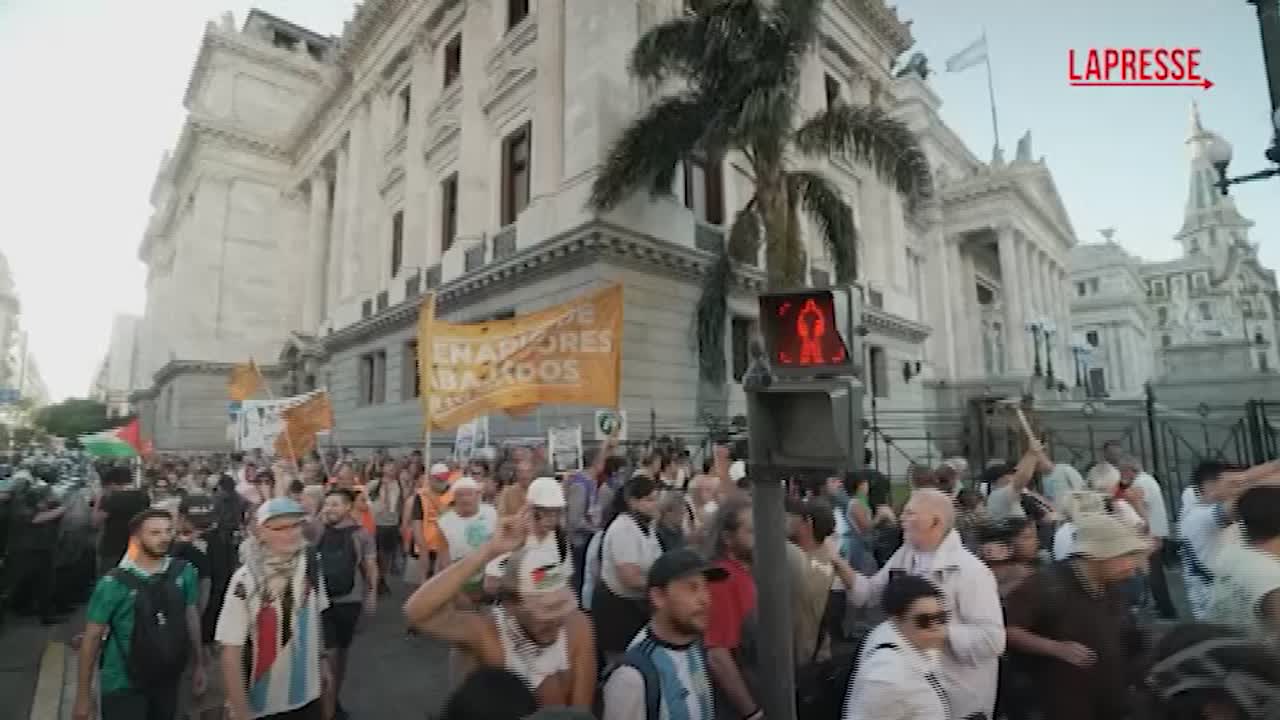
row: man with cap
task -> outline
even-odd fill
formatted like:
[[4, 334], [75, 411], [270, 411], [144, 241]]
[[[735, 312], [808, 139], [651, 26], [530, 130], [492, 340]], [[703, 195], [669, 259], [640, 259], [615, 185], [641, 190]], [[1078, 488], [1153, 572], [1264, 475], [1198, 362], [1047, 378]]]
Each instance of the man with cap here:
[[[452, 564], [481, 549], [492, 536], [497, 526], [497, 512], [491, 504], [481, 502], [481, 485], [471, 476], [464, 476], [455, 481], [451, 487], [453, 506], [440, 516], [439, 525], [447, 551], [446, 564]], [[483, 593], [483, 574], [477, 574], [467, 585], [465, 592], [471, 599], [478, 599]]]
[[[552, 477], [539, 477], [529, 485], [526, 495], [526, 511], [528, 515], [528, 536], [523, 545], [544, 564], [564, 564], [571, 578], [573, 574], [573, 560], [567, 534], [563, 527], [567, 502], [565, 494], [559, 481]], [[496, 593], [500, 580], [504, 576], [506, 557], [499, 557], [490, 562], [485, 571], [485, 590], [490, 594]]]
[[427, 479], [418, 492], [418, 499], [412, 510], [412, 520], [420, 527], [420, 534], [416, 540], [419, 547], [420, 561], [423, 565], [423, 576], [430, 578], [447, 560], [447, 551], [445, 539], [439, 527], [439, 518], [453, 502], [453, 494], [449, 482], [451, 471], [447, 464], [438, 461], [430, 467]]
[[1083, 513], [1073, 517], [1076, 528], [1074, 554], [1065, 561], [1057, 562], [1014, 590], [1004, 602], [1010, 662], [1030, 676], [1044, 720], [1102, 720], [1127, 716], [1127, 690], [1139, 643], [1123, 586], [1146, 562], [1153, 545], [1113, 513]]
[[[214, 638], [221, 645], [221, 665], [227, 701], [228, 720], [252, 720], [287, 717], [293, 720], [317, 720], [332, 716], [331, 702], [322, 702], [322, 694], [331, 682], [320, 614], [330, 605], [318, 560], [307, 548], [303, 538], [304, 509], [294, 499], [273, 497], [256, 510], [253, 534], [245, 545], [245, 563], [231, 578]], [[253, 652], [246, 656], [245, 645], [253, 647]]]
[[[723, 568], [709, 564], [693, 549], [682, 548], [665, 553], [654, 562], [648, 573], [648, 600], [653, 611], [648, 625], [637, 634], [620, 661], [607, 676], [603, 688], [603, 720], [656, 720], [660, 717], [681, 717], [690, 720], [715, 720], [715, 709], [706, 651], [701, 638], [707, 626], [711, 600], [709, 583], [725, 580], [727, 573]], [[657, 707], [647, 704], [647, 684], [654, 682], [659, 686]]]
[[[534, 691], [541, 706], [563, 705], [589, 710], [595, 693], [596, 679], [595, 647], [591, 623], [578, 608], [570, 586], [571, 574], [569, 563], [557, 563], [536, 545], [526, 543], [531, 512], [501, 519], [496, 533], [485, 545], [424, 583], [407, 601], [404, 611], [412, 627], [466, 653], [476, 665], [504, 669], [522, 678]], [[468, 580], [492, 561], [506, 557], [497, 589], [498, 602], [489, 608], [474, 611], [459, 609], [455, 602]]]

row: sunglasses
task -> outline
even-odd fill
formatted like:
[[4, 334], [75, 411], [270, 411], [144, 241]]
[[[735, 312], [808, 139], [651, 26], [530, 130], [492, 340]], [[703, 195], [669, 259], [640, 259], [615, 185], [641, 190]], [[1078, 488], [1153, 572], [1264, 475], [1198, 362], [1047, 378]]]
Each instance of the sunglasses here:
[[935, 626], [945, 626], [949, 621], [949, 613], [945, 611], [941, 611], [937, 613], [922, 613], [912, 616], [913, 623], [918, 629], [927, 630]]

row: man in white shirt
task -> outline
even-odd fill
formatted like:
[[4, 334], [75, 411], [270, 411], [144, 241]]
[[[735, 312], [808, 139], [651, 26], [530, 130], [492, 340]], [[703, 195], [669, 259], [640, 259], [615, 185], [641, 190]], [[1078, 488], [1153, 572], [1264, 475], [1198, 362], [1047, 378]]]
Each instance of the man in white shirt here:
[[[995, 579], [990, 569], [964, 547], [954, 528], [954, 505], [947, 495], [937, 490], [924, 489], [913, 492], [902, 514], [904, 544], [873, 577], [844, 572], [852, 581], [848, 594], [850, 605], [865, 607], [877, 602], [891, 576], [906, 573], [928, 578], [943, 591], [951, 617], [946, 647], [940, 663], [945, 687], [950, 698], [954, 717], [966, 718], [980, 713], [991, 718], [995, 700], [999, 659], [1005, 648], [1005, 632], [1002, 608]], [[1034, 453], [1029, 461], [1034, 466]]]
[[1171, 620], [1177, 619], [1177, 611], [1172, 600], [1164, 567], [1162, 545], [1168, 540], [1170, 533], [1170, 524], [1163, 490], [1153, 476], [1143, 470], [1135, 458], [1127, 456], [1121, 458], [1118, 465], [1123, 482], [1139, 491], [1140, 499], [1136, 501], [1143, 506], [1141, 514], [1145, 518], [1148, 534], [1155, 543], [1155, 551], [1150, 555], [1147, 576], [1148, 582], [1157, 611], [1162, 619]]
[[1244, 542], [1224, 545], [1213, 563], [1214, 580], [1208, 605], [1208, 619], [1212, 622], [1238, 626], [1247, 632], [1274, 642], [1280, 635], [1280, 486], [1262, 485], [1247, 490], [1236, 504]]

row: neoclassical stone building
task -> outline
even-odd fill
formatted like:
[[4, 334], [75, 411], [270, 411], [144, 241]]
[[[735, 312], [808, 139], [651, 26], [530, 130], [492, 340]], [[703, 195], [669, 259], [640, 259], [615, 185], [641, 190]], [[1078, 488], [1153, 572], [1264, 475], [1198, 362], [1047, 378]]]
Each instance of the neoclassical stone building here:
[[1213, 185], [1218, 176], [1208, 159], [1209, 144], [1222, 140], [1203, 126], [1198, 107], [1193, 104], [1187, 143], [1189, 159], [1188, 188], [1182, 223], [1173, 237], [1180, 251], [1179, 258], [1151, 263], [1129, 254], [1108, 234], [1104, 242], [1078, 245], [1072, 253], [1072, 310], [1077, 340], [1087, 351], [1087, 372], [1091, 394], [1123, 398], [1139, 396], [1148, 380], [1167, 385], [1193, 385], [1209, 400], [1233, 394], [1222, 385], [1220, 393], [1205, 393], [1206, 383], [1233, 378], [1252, 392], [1267, 386], [1274, 392], [1280, 386], [1260, 382], [1280, 368], [1276, 344], [1279, 308], [1275, 273], [1259, 262], [1256, 244], [1248, 238], [1253, 223], [1240, 214], [1233, 199]]
[[[706, 414], [725, 419], [745, 411], [738, 381], [712, 388], [699, 381], [691, 325], [700, 280], [734, 213], [750, 197], [750, 182], [737, 159], [685, 162], [668, 197], [638, 196], [605, 216], [587, 210], [589, 188], [608, 146], [647, 98], [626, 72], [626, 54], [644, 29], [683, 8], [681, 0], [366, 0], [338, 37], [328, 37], [255, 10], [239, 27], [229, 16], [208, 25], [184, 102], [190, 114], [175, 150], [164, 158], [152, 195], [155, 213], [139, 254], [149, 269], [141, 363], [153, 385], [134, 400], [158, 449], [224, 448], [228, 413], [222, 384], [229, 364], [252, 357], [265, 367], [277, 393], [327, 386], [335, 402], [337, 442], [354, 447], [419, 444], [422, 439], [414, 325], [421, 293], [436, 292], [442, 317], [467, 322], [530, 312], [608, 283], [626, 286], [622, 402], [637, 436], [700, 433]], [[913, 43], [908, 25], [880, 0], [830, 0], [802, 88], [802, 102], [810, 111], [839, 100], [883, 105], [918, 132], [937, 169], [939, 201], [916, 213], [864, 167], [837, 158], [823, 164], [855, 206], [867, 300], [868, 381], [879, 408], [911, 411], [961, 403], [971, 394], [1024, 384], [1034, 365], [1028, 322], [1069, 328], [1067, 258], [1076, 238], [1043, 159], [1033, 157], [1028, 134], [1011, 160], [982, 161], [940, 120], [940, 102], [919, 62], [893, 72]], [[741, 377], [763, 274], [747, 266], [735, 276], [724, 346], [732, 377]], [[540, 435], [550, 423], [577, 422], [594, 408], [547, 407], [526, 418], [491, 418], [493, 435]], [[809, 248], [811, 282], [825, 285], [832, 269], [816, 241]], [[1064, 343], [1051, 346], [1060, 368], [1070, 364]]]

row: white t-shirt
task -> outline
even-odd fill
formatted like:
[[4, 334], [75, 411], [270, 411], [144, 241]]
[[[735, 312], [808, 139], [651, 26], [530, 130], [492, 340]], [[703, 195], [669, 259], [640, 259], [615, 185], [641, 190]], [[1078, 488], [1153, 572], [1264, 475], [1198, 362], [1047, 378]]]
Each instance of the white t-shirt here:
[[1225, 543], [1213, 563], [1214, 579], [1209, 596], [1206, 619], [1211, 622], [1237, 626], [1248, 632], [1269, 638], [1273, 634], [1261, 620], [1262, 604], [1269, 594], [1280, 589], [1280, 558], [1243, 544]]
[[601, 578], [613, 593], [621, 597], [644, 597], [644, 590], [635, 591], [625, 588], [618, 576], [618, 565], [622, 563], [636, 565], [645, 573], [662, 552], [656, 532], [644, 532], [630, 513], [619, 515], [608, 528], [604, 536], [601, 566]]
[[987, 508], [990, 520], [997, 521], [1009, 518], [1020, 518], [1025, 517], [1025, 511], [1021, 502], [1021, 492], [1017, 490], [1012, 482], [1008, 482], [992, 490], [987, 499]]
[[1154, 477], [1144, 472], [1136, 475], [1133, 485], [1141, 489], [1147, 513], [1147, 523], [1149, 532], [1154, 538], [1164, 539], [1170, 537], [1170, 527], [1167, 510], [1162, 490]]
[[1195, 619], [1203, 621], [1207, 617], [1212, 581], [1204, 577], [1204, 570], [1212, 574], [1213, 564], [1221, 547], [1223, 531], [1228, 524], [1228, 518], [1222, 505], [1206, 503], [1197, 501], [1185, 507], [1183, 516], [1180, 522], [1180, 532], [1185, 545], [1183, 549], [1183, 574], [1191, 611]]
[[496, 527], [498, 513], [492, 505], [486, 503], [480, 505], [476, 514], [465, 519], [452, 510], [445, 512], [438, 520], [438, 525], [448, 545], [450, 562], [457, 562], [481, 547], [490, 539]]
[[[647, 647], [660, 678], [665, 681], [660, 693], [659, 720], [681, 717], [690, 720], [712, 720], [716, 717], [710, 676], [704, 653], [697, 642], [684, 648], [665, 644], [651, 637], [649, 628], [644, 628], [632, 642], [631, 647]], [[611, 673], [603, 688], [603, 707], [602, 720], [642, 720], [645, 716], [645, 689], [643, 675], [633, 667], [621, 666]], [[670, 708], [676, 702], [683, 703], [683, 712], [673, 713]]]

